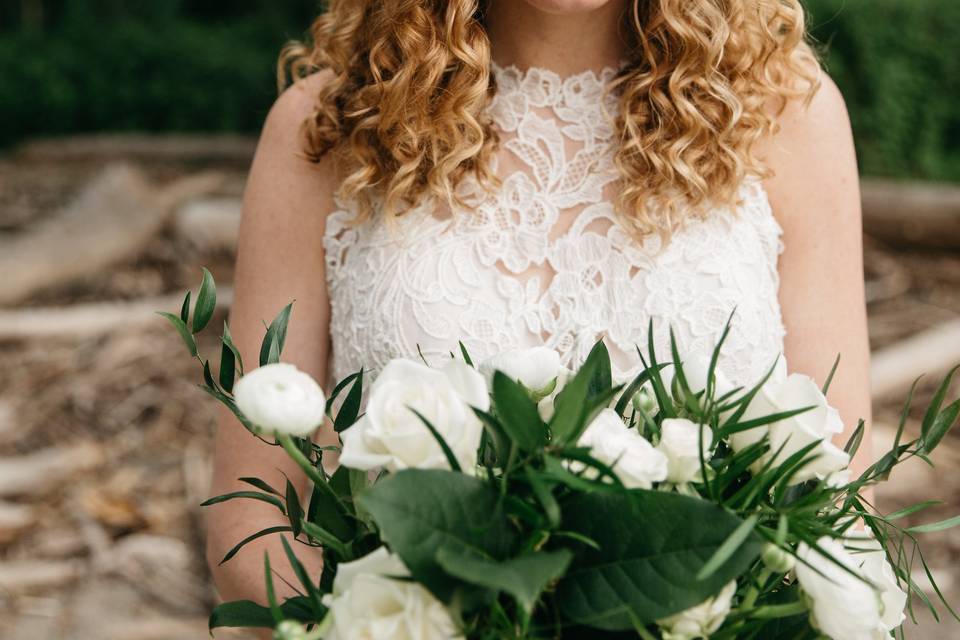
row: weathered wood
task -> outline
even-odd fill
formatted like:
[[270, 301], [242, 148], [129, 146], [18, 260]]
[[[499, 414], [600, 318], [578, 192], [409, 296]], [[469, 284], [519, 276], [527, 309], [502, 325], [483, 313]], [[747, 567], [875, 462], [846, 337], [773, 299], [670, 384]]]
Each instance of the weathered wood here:
[[213, 251], [234, 250], [237, 244], [241, 213], [241, 200], [237, 198], [204, 198], [187, 202], [177, 210], [173, 223], [176, 233], [200, 250], [208, 252]]
[[[156, 311], [177, 312], [182, 302], [182, 293], [121, 302], [105, 302], [87, 303], [61, 307], [45, 307], [0, 311], [0, 340], [66, 337], [76, 338], [87, 337], [121, 329], [126, 330], [166, 321], [156, 315]], [[228, 308], [232, 301], [232, 289], [228, 287], [217, 287], [217, 309]]]
[[913, 246], [952, 249], [960, 248], [960, 186], [925, 183], [914, 183], [873, 179], [864, 179], [861, 183], [861, 190], [865, 232], [894, 246]]
[[906, 390], [916, 378], [922, 375], [929, 377], [941, 376], [954, 366], [960, 363], [960, 320], [954, 320], [915, 335], [876, 352], [872, 355], [871, 374], [871, 388], [874, 399], [883, 399]]
[[104, 453], [100, 447], [91, 442], [83, 442], [69, 446], [56, 447], [14, 457], [0, 458], [0, 496], [41, 495], [60, 486], [64, 482], [75, 478], [80, 474], [96, 467], [102, 463], [105, 457]]
[[80, 161], [96, 161], [101, 162], [118, 159], [152, 162], [160, 161], [217, 162], [248, 164], [253, 157], [257, 138], [240, 135], [219, 135], [213, 134], [171, 135], [129, 134], [119, 133], [115, 134], [96, 134], [33, 139], [25, 143], [15, 151], [15, 157], [20, 160], [47, 162]]
[[220, 172], [207, 172], [184, 178], [160, 190], [150, 184], [140, 172], [128, 165], [118, 164], [109, 167], [82, 192], [74, 202], [58, 214], [31, 229], [0, 242], [0, 305], [16, 302], [41, 289], [70, 282], [99, 271], [114, 263], [136, 256], [142, 248], [162, 227], [180, 202], [213, 191], [224, 180]]

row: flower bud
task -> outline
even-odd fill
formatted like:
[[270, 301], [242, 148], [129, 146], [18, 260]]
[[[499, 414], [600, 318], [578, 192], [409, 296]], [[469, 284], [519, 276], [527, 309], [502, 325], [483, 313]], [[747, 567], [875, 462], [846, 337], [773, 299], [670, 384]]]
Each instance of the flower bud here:
[[274, 640], [304, 640], [307, 635], [305, 627], [295, 620], [284, 620], [277, 625], [272, 636]]
[[788, 552], [775, 544], [769, 543], [765, 543], [762, 553], [762, 560], [767, 568], [777, 573], [786, 573], [792, 570], [795, 565], [795, 557]]

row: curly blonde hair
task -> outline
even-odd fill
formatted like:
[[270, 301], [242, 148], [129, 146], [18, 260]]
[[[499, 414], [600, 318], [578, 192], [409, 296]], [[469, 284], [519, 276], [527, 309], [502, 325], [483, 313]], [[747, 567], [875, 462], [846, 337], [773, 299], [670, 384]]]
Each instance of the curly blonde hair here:
[[[799, 0], [631, 0], [621, 20], [628, 60], [608, 88], [617, 95], [615, 163], [621, 177], [616, 210], [628, 229], [641, 235], [656, 231], [668, 234], [688, 220], [704, 216], [715, 205], [735, 204], [741, 181], [749, 174], [767, 178], [772, 172], [753, 154], [756, 143], [777, 128], [776, 119], [791, 98], [810, 100], [818, 88], [820, 65], [806, 37], [804, 10]], [[487, 0], [332, 0], [310, 29], [312, 44], [293, 42], [285, 46], [278, 65], [279, 83], [327, 68], [332, 77], [321, 88], [314, 114], [304, 123], [307, 155], [314, 162], [330, 152], [342, 179], [338, 196], [357, 201], [357, 223], [369, 218], [378, 200], [383, 216], [399, 215], [429, 194], [455, 204], [459, 182], [470, 173], [483, 185], [497, 184], [487, 162], [499, 143], [486, 109], [496, 89], [490, 70], [490, 47], [483, 21]]]

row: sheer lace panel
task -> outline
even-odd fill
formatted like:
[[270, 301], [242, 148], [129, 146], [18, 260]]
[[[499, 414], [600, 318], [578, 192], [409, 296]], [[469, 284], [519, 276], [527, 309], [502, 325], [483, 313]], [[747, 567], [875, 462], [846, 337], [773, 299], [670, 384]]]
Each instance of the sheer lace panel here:
[[[430, 362], [438, 362], [463, 342], [476, 360], [504, 350], [544, 344], [558, 350], [569, 367], [578, 365], [601, 336], [610, 350], [616, 375], [626, 377], [641, 367], [634, 346], [645, 345], [651, 320], [658, 353], [668, 355], [671, 325], [684, 351], [709, 353], [734, 309], [734, 324], [721, 356], [720, 369], [738, 385], [759, 378], [782, 350], [784, 331], [777, 298], [777, 257], [782, 250], [781, 233], [760, 182], [750, 178], [739, 188], [743, 203], [735, 210], [723, 209], [678, 231], [666, 245], [656, 235], [637, 242], [617, 222], [613, 207], [617, 177], [612, 160], [613, 131], [602, 102], [602, 88], [615, 71], [587, 72], [564, 78], [548, 70], [533, 68], [523, 71], [493, 65], [498, 87], [490, 112], [502, 142], [493, 164], [503, 186], [489, 194], [467, 180], [463, 193], [477, 205], [451, 215], [428, 199], [390, 226], [376, 217], [356, 228], [347, 224], [354, 214], [351, 202], [341, 202], [328, 219], [325, 243], [329, 297], [331, 302], [332, 380], [338, 380], [363, 366], [374, 374], [396, 356], [418, 357], [418, 350]], [[617, 111], [612, 95], [604, 105], [611, 116]]]

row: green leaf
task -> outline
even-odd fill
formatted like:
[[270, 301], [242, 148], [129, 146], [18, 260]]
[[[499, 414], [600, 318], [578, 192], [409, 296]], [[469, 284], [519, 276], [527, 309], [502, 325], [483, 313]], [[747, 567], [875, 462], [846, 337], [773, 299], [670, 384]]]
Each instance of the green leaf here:
[[838, 353], [833, 364], [828, 376], [823, 385], [822, 390], [823, 395], [826, 396], [830, 388], [841, 359], [841, 355], [842, 354]]
[[241, 355], [234, 343], [226, 321], [224, 321], [222, 340], [223, 344], [229, 348], [233, 354], [240, 375], [243, 375], [244, 368]]
[[201, 285], [197, 297], [193, 313], [192, 332], [197, 334], [206, 327], [213, 315], [216, 304], [216, 289], [213, 277], [209, 270], [204, 267]]
[[545, 479], [541, 478], [538, 471], [529, 466], [524, 468], [526, 477], [536, 498], [543, 508], [549, 522], [552, 527], [557, 527], [560, 522], [561, 514], [559, 505]]
[[180, 314], [180, 318], [185, 325], [188, 323], [189, 317], [190, 306], [191, 296], [191, 292], [189, 289], [186, 293], [184, 300], [182, 304]]
[[853, 433], [844, 447], [844, 451], [849, 455], [851, 459], [855, 456], [862, 442], [865, 431], [865, 421], [861, 419]]
[[955, 425], [960, 414], [960, 400], [957, 400], [937, 415], [932, 424], [925, 434], [921, 439], [923, 452], [928, 454], [932, 452], [951, 428]]
[[264, 551], [264, 567], [266, 586], [266, 593], [270, 612], [275, 624], [278, 624], [283, 621], [283, 615], [278, 604], [275, 593], [273, 581], [273, 577], [268, 552]]
[[934, 395], [921, 423], [921, 439], [925, 441], [937, 418], [940, 413], [940, 409], [945, 396], [951, 385], [953, 378], [960, 366], [960, 365], [952, 369], [942, 381]]
[[937, 522], [911, 527], [905, 530], [908, 532], [913, 533], [931, 533], [946, 530], [960, 525], [960, 516], [956, 516], [951, 518]]
[[572, 560], [573, 553], [565, 549], [549, 552], [541, 551], [498, 562], [455, 552], [448, 548], [440, 548], [437, 553], [437, 561], [447, 573], [467, 582], [512, 595], [528, 614], [532, 611], [541, 594], [550, 582], [562, 576]]
[[459, 345], [464, 362], [469, 366], [473, 366], [473, 362], [468, 352], [466, 347], [462, 341], [459, 341]]
[[353, 383], [334, 421], [334, 430], [338, 433], [353, 425], [356, 421], [359, 414], [361, 403], [363, 383], [363, 368], [357, 373]]
[[359, 371], [349, 375], [338, 382], [333, 389], [327, 399], [325, 407], [325, 413], [329, 416], [335, 400], [344, 389], [360, 375]]
[[[273, 628], [275, 624], [270, 609], [254, 602], [249, 600], [239, 600], [219, 604], [214, 609], [209, 618], [209, 629], [228, 627], [235, 628]], [[296, 596], [285, 601], [280, 607], [284, 619], [291, 619], [306, 623], [311, 622], [318, 622], [322, 615], [318, 617], [316, 612], [312, 610], [309, 599], [302, 596]]]
[[589, 393], [590, 396], [596, 396], [608, 390], [613, 386], [611, 365], [609, 353], [602, 339], [595, 343], [587, 357], [587, 360], [595, 359], [596, 363], [596, 367], [590, 380]]
[[443, 470], [406, 469], [387, 476], [358, 496], [359, 503], [373, 518], [379, 528], [383, 541], [400, 556], [415, 578], [443, 601], [449, 601], [458, 584], [436, 561], [438, 551], [445, 548], [454, 553], [500, 561], [508, 556], [513, 546], [515, 537], [509, 522], [498, 505], [499, 495], [485, 482], [475, 477]]
[[288, 513], [288, 517], [291, 524], [291, 530], [295, 538], [299, 535], [301, 530], [301, 523], [303, 516], [303, 512], [299, 497], [295, 488], [291, 482], [287, 479], [286, 486], [286, 501]]
[[235, 353], [227, 343], [223, 341], [222, 346], [219, 373], [219, 380], [221, 388], [227, 393], [231, 393], [235, 381], [236, 365]]
[[237, 480], [249, 484], [264, 491], [278, 496], [283, 497], [279, 492], [270, 485], [259, 478], [253, 477], [242, 477]]
[[930, 507], [942, 505], [944, 502], [937, 500], [931, 500], [912, 505], [894, 512], [882, 518], [887, 521], [893, 521], [913, 514]]
[[263, 493], [252, 491], [237, 491], [209, 498], [208, 500], [202, 502], [200, 506], [208, 506], [225, 502], [234, 499], [241, 498], [257, 500], [268, 503], [276, 507], [285, 515], [286, 511], [282, 500], [275, 496], [268, 493]]
[[349, 545], [326, 529], [320, 526], [305, 520], [302, 523], [303, 530], [306, 535], [320, 542], [324, 547], [326, 551], [333, 551], [341, 560], [351, 560], [351, 555], [349, 549]]
[[266, 364], [278, 362], [284, 346], [288, 323], [292, 308], [292, 302], [283, 308], [270, 324], [268, 328], [261, 346], [259, 357], [259, 361], [261, 366]]
[[752, 515], [741, 523], [730, 535], [703, 566], [695, 579], [703, 580], [709, 577], [728, 561], [730, 557], [740, 549], [753, 532], [758, 520], [758, 515]]
[[536, 405], [522, 386], [500, 371], [495, 371], [493, 378], [493, 401], [499, 421], [507, 435], [523, 451], [535, 451], [546, 443], [546, 426], [541, 419]]
[[259, 531], [243, 539], [229, 551], [219, 563], [221, 565], [225, 563], [235, 556], [242, 548], [244, 546], [250, 542], [263, 536], [275, 533], [291, 531], [290, 526], [274, 526]]
[[462, 472], [462, 468], [458, 460], [446, 441], [429, 420], [418, 411], [412, 407], [406, 407], [415, 414], [427, 428], [441, 449], [451, 470], [458, 473]]
[[180, 335], [188, 350], [192, 356], [196, 357], [198, 354], [196, 343], [193, 336], [190, 332], [185, 323], [179, 316], [167, 312], [160, 311], [155, 312], [167, 319], [174, 327]]
[[281, 536], [281, 542], [288, 560], [298, 579], [303, 586], [318, 618], [324, 614], [324, 608], [321, 602], [321, 595], [318, 590], [303, 564], [297, 557], [287, 540], [285, 536]]
[[563, 527], [595, 540], [600, 549], [582, 548], [557, 589], [557, 603], [565, 617], [577, 623], [606, 630], [625, 631], [633, 629], [633, 619], [647, 624], [696, 605], [718, 592], [728, 582], [745, 572], [761, 551], [760, 537], [750, 533], [737, 550], [705, 580], [695, 579], [705, 564], [742, 523], [740, 519], [708, 501], [660, 491], [632, 490], [627, 492], [599, 492], [579, 494], [563, 504]]

